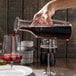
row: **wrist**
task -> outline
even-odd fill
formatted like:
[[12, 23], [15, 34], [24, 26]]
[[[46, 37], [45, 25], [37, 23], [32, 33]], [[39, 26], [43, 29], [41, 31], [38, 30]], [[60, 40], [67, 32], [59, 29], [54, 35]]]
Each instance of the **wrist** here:
[[47, 3], [47, 8], [50, 12], [52, 8], [53, 9], [56, 11], [57, 9], [57, 4], [58, 0], [53, 0]]
[[50, 18], [52, 15], [53, 17], [53, 15], [57, 9], [56, 6], [57, 6], [56, 3], [57, 0], [53, 0], [49, 2], [38, 12], [37, 13], [37, 14], [41, 14], [43, 16], [41, 17], [48, 18], [46, 17]]
[[57, 9], [56, 5], [57, 7], [56, 2], [58, 0], [53, 0], [47, 3], [47, 9], [46, 9], [49, 16], [49, 17], [53, 16], [55, 12]]

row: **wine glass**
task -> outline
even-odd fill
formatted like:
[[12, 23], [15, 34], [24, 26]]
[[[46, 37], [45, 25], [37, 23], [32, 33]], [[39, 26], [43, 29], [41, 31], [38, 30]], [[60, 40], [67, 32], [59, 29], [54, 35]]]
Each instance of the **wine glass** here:
[[19, 35], [14, 36], [10, 35], [4, 35], [3, 46], [2, 52], [3, 51], [2, 59], [7, 62], [10, 62], [11, 66], [12, 69], [13, 63], [13, 62], [17, 62], [21, 60], [22, 56], [19, 54], [18, 45], [20, 45], [20, 39]]
[[51, 76], [49, 75], [55, 76], [57, 74], [53, 71], [50, 71], [50, 54], [53, 53], [52, 50], [55, 51], [57, 50], [55, 50], [57, 47], [57, 41], [53, 39], [48, 40], [50, 39], [43, 39], [41, 42], [41, 43], [40, 47], [46, 49], [47, 57], [47, 71], [42, 73], [44, 74], [42, 75], [47, 76]]

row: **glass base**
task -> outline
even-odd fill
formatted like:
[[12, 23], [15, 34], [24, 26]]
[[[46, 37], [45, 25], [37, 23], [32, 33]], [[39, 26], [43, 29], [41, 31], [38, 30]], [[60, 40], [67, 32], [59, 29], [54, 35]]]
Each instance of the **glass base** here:
[[47, 72], [43, 72], [43, 76], [56, 76], [56, 73], [54, 72], [49, 72], [51, 73]]
[[52, 70], [51, 68], [50, 72], [44, 71], [42, 76], [76, 76], [76, 72], [73, 71], [65, 68], [63, 68], [56, 67]]

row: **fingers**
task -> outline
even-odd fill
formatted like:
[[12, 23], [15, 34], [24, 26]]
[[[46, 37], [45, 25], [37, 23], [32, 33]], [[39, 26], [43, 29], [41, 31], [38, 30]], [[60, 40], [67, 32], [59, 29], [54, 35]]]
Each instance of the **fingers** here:
[[41, 26], [47, 25], [48, 26], [53, 24], [52, 19], [45, 19], [41, 17], [42, 18], [38, 18], [38, 19], [33, 21], [31, 25], [38, 26], [42, 25]]
[[[33, 25], [33, 26], [40, 26], [41, 25], [41, 26], [47, 25], [48, 26], [48, 25], [52, 25], [53, 24], [52, 19], [47, 14], [45, 16], [42, 13], [39, 13], [39, 14], [38, 13], [34, 15], [33, 21], [31, 25]], [[46, 17], [45, 17], [46, 16]]]
[[53, 24], [53, 20], [50, 18], [49, 20], [47, 17], [46, 22], [47, 20], [48, 25], [52, 25]]
[[42, 16], [42, 13], [36, 13], [34, 16], [33, 20], [36, 20]]

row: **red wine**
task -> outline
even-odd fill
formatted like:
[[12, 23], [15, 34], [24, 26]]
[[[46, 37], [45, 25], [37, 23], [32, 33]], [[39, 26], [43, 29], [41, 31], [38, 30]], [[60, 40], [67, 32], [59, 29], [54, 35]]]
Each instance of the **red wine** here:
[[17, 32], [17, 30], [14, 30], [12, 34], [12, 36], [15, 36]]
[[72, 30], [71, 31], [71, 26], [62, 26], [58, 25], [60, 26], [56, 25], [54, 26], [38, 26], [24, 27], [20, 27], [21, 30], [27, 30], [31, 31], [36, 35], [40, 37], [48, 38], [52, 38], [53, 37], [54, 38], [55, 37], [59, 39], [64, 39], [65, 40], [70, 38]]
[[49, 52], [50, 56], [49, 62], [50, 66], [54, 66], [56, 61], [55, 56], [56, 50], [57, 52], [57, 47], [52, 47], [44, 46], [39, 47], [41, 48], [40, 53], [41, 51], [40, 57], [40, 61], [41, 65], [47, 65], [47, 60], [48, 54]]
[[2, 57], [2, 59], [8, 62], [14, 61], [15, 62], [20, 61], [22, 58], [23, 57], [19, 54], [4, 54]]
[[47, 64], [47, 60], [48, 54], [47, 54], [49, 51], [50, 57], [49, 62], [50, 66], [54, 66], [56, 61], [55, 56], [55, 51], [58, 49], [48, 49], [50, 48], [46, 49], [45, 47], [43, 48], [41, 48], [40, 53], [41, 51], [40, 56], [40, 64], [46, 66]]

